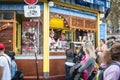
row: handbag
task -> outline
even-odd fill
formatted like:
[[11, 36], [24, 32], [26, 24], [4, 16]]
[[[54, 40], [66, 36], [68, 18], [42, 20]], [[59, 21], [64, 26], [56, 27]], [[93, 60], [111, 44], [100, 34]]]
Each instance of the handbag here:
[[24, 74], [22, 71], [18, 70], [15, 72], [14, 78], [13, 76], [12, 80], [23, 80]]

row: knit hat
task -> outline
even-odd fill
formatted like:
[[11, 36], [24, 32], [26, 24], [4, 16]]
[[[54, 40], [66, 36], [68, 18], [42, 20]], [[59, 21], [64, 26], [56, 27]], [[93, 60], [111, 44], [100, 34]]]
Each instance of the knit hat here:
[[0, 43], [0, 50], [3, 50], [5, 47], [3, 43]]

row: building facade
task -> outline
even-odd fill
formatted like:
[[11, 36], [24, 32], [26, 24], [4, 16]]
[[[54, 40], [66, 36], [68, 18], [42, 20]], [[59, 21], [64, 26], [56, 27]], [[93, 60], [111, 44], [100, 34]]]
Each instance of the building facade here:
[[[93, 42], [95, 46], [100, 44], [99, 43], [100, 38], [99, 36], [99, 32], [100, 14], [103, 13], [106, 15], [103, 17], [106, 17], [107, 13], [110, 8], [108, 4], [109, 1], [100, 0], [99, 2], [96, 0], [80, 0], [82, 1], [76, 0], [53, 0], [54, 4], [54, 6], [49, 6], [49, 1], [45, 0], [38, 0], [38, 1], [35, 5], [41, 6], [40, 7], [40, 16], [34, 17], [26, 17], [24, 12], [24, 7], [25, 5], [29, 6], [23, 1], [21, 0], [15, 1], [17, 0], [1, 0], [0, 7], [0, 42], [3, 42], [6, 46], [6, 53], [11, 50], [15, 51], [16, 53], [16, 61], [18, 65], [18, 68], [22, 70], [23, 71], [25, 75], [24, 79], [32, 78], [36, 78], [36, 73], [38, 73], [39, 77], [42, 78], [49, 78], [53, 76], [56, 77], [65, 77], [65, 70], [64, 66], [65, 62], [65, 47], [64, 43], [66, 44], [66, 42], [62, 42], [62, 48], [60, 44], [56, 49], [50, 49], [49, 46], [49, 34], [50, 30], [55, 32], [55, 37], [56, 43], [62, 32], [63, 34], [64, 32], [67, 41], [76, 42], [84, 42], [85, 40], [89, 40]], [[31, 14], [35, 15], [36, 14], [37, 15], [35, 11], [31, 12], [33, 11], [27, 13], [27, 15]]]

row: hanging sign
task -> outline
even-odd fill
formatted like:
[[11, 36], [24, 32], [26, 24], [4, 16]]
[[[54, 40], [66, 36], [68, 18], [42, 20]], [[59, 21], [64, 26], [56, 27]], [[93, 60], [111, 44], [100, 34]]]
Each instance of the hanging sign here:
[[38, 5], [25, 5], [24, 8], [24, 16], [27, 17], [40, 17], [40, 6]]
[[33, 5], [37, 3], [39, 1], [37, 0], [24, 0], [25, 3], [29, 5]]

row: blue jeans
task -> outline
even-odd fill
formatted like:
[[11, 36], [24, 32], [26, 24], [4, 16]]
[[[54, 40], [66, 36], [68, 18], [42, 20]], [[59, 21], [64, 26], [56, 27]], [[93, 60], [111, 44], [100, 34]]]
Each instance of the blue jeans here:
[[70, 80], [70, 73], [69, 75], [71, 66], [65, 65], [66, 75], [66, 80]]

